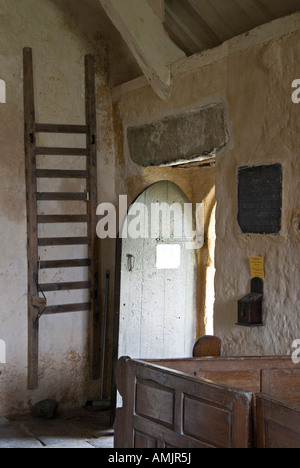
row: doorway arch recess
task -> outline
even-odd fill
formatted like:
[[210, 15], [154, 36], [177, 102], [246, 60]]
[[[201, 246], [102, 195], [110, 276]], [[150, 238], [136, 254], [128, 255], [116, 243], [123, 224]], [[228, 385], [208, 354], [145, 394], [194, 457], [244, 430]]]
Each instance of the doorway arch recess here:
[[[150, 186], [141, 194], [129, 208], [127, 218], [118, 242], [120, 251], [118, 256], [120, 265], [117, 299], [118, 316], [118, 357], [126, 355], [135, 358], [150, 359], [191, 357], [196, 335], [197, 251], [186, 247], [191, 243], [195, 225], [194, 216], [186, 217], [185, 206], [190, 203], [183, 191], [171, 181], [161, 181]], [[166, 211], [168, 206], [170, 210], [165, 218]], [[157, 211], [160, 207], [158, 218]], [[133, 231], [135, 236], [131, 237]]]

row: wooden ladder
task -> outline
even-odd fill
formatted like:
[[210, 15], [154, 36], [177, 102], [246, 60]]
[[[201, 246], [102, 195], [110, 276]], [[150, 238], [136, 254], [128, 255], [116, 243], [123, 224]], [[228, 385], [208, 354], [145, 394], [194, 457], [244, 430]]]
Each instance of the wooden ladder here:
[[[39, 330], [39, 321], [43, 315], [90, 311], [89, 357], [90, 369], [90, 378], [94, 380], [100, 378], [100, 311], [99, 288], [98, 243], [96, 232], [97, 184], [96, 112], [94, 58], [90, 55], [85, 56], [86, 121], [85, 125], [45, 124], [35, 122], [34, 86], [32, 50], [26, 47], [23, 51], [24, 77], [25, 154], [26, 162], [27, 209], [28, 254], [28, 389], [38, 388]], [[83, 148], [37, 147], [37, 133], [86, 135], [86, 144]], [[40, 284], [39, 272], [49, 269], [79, 268], [88, 267], [88, 276], [85, 281], [78, 281]], [[62, 157], [71, 156], [86, 157], [85, 170], [38, 169], [38, 157], [50, 155]], [[66, 226], [72, 226], [72, 223], [86, 223], [87, 237], [39, 237], [39, 225], [62, 223]], [[40, 261], [40, 247], [79, 246], [88, 245], [88, 258], [77, 258]], [[39, 203], [44, 201], [61, 202], [71, 201], [81, 202], [86, 205], [85, 214], [54, 215], [50, 214], [39, 214]], [[45, 293], [59, 291], [73, 291], [75, 290], [89, 290], [89, 301], [84, 303], [75, 303], [60, 305], [48, 305]], [[60, 191], [54, 192], [42, 191], [39, 187], [43, 185], [43, 179], [59, 179], [62, 185], [64, 179], [84, 179], [86, 183], [86, 192], [77, 192]]]

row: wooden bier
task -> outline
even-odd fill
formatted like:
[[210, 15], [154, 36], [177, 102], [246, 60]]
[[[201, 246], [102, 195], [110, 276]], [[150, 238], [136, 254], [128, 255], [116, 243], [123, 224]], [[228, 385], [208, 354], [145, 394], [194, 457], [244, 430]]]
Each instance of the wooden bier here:
[[[115, 448], [250, 448], [261, 446], [265, 443], [277, 446], [288, 444], [284, 434], [287, 428], [293, 436], [290, 440], [291, 448], [300, 444], [300, 407], [296, 405], [300, 400], [300, 365], [294, 365], [290, 357], [212, 358], [141, 361], [123, 357], [118, 362], [116, 370], [116, 383], [123, 400], [123, 407], [117, 409], [115, 424]], [[275, 443], [265, 435], [266, 421], [274, 411], [277, 427], [272, 431], [277, 437]], [[278, 420], [278, 413], [282, 412], [282, 406], [286, 416]], [[278, 435], [281, 430], [283, 434], [282, 441]], [[290, 411], [293, 417], [287, 417]]]

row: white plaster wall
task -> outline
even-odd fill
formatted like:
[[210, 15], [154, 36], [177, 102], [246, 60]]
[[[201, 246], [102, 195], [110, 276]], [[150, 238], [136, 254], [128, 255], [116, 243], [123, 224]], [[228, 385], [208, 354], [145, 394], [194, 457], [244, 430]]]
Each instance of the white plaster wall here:
[[[128, 125], [137, 125], [150, 122], [160, 117], [175, 114], [182, 110], [197, 109], [210, 103], [221, 102], [226, 108], [231, 141], [228, 147], [217, 156], [216, 177], [216, 196], [217, 200], [216, 223], [216, 264], [214, 326], [215, 333], [223, 340], [223, 352], [227, 355], [246, 355], [291, 354], [293, 340], [300, 337], [299, 288], [300, 281], [299, 260], [299, 233], [295, 232], [292, 221], [299, 212], [299, 143], [300, 107], [292, 103], [292, 82], [300, 76], [299, 54], [300, 28], [300, 13], [291, 16], [260, 27], [249, 33], [233, 39], [219, 47], [194, 56], [172, 66], [173, 78], [171, 96], [165, 103], [158, 99], [142, 79], [114, 90], [116, 113], [125, 132]], [[241, 236], [237, 221], [237, 170], [241, 165], [282, 163], [284, 175], [282, 232], [279, 236]], [[120, 181], [128, 187], [131, 193], [135, 187], [166, 176], [180, 185], [187, 194], [191, 191], [193, 201], [202, 202], [200, 186], [203, 190], [213, 180], [201, 170], [163, 172], [160, 168], [143, 170], [130, 162], [126, 144], [123, 151], [119, 143]], [[248, 256], [264, 256], [266, 269], [264, 327], [251, 329], [236, 326], [237, 316], [237, 301], [250, 291], [250, 270]], [[201, 305], [200, 315], [205, 313]]]
[[[0, 224], [1, 230], [0, 259], [0, 339], [6, 343], [6, 364], [0, 363], [0, 414], [4, 414], [26, 410], [39, 400], [46, 398], [55, 398], [63, 406], [83, 404], [87, 398], [94, 398], [99, 396], [99, 382], [90, 382], [88, 374], [88, 313], [79, 313], [42, 317], [40, 324], [40, 353], [39, 390], [27, 391], [27, 267], [26, 198], [24, 156], [23, 83], [23, 64], [22, 47], [33, 47], [36, 106], [36, 118], [38, 122], [81, 124], [85, 122], [84, 54], [91, 53], [96, 55], [97, 103], [98, 111], [99, 164], [103, 168], [99, 173], [99, 197], [105, 196], [109, 186], [111, 197], [114, 193], [113, 174], [112, 139], [109, 119], [110, 105], [110, 96], [107, 79], [106, 47], [93, 25], [80, 23], [80, 19], [66, 14], [50, 0], [2, 0], [0, 16], [0, 76], [6, 83], [6, 104], [0, 104]], [[67, 295], [62, 301], [56, 297], [53, 302], [81, 302], [83, 298], [76, 293]], [[76, 146], [76, 141], [65, 139], [63, 144]], [[60, 141], [52, 137], [51, 144], [60, 146]], [[68, 253], [76, 258], [79, 252], [73, 249]], [[40, 143], [47, 145], [51, 141], [44, 138]], [[58, 214], [55, 204], [50, 208]], [[81, 279], [76, 273], [74, 280]], [[45, 255], [55, 255], [48, 251]]]
[[[223, 338], [225, 354], [276, 355], [287, 355], [292, 353], [292, 342], [300, 336], [300, 314], [298, 305], [300, 272], [299, 267], [299, 232], [294, 232], [292, 220], [299, 211], [299, 142], [300, 108], [293, 104], [291, 97], [292, 92], [291, 85], [294, 79], [300, 76], [299, 55], [300, 30], [263, 44], [252, 47], [244, 53], [236, 53], [229, 58], [227, 68], [227, 96], [234, 140], [234, 145], [229, 154], [224, 154], [218, 162], [217, 179], [217, 197], [218, 205], [217, 220], [216, 295], [215, 316], [216, 332]], [[237, 222], [237, 195], [236, 176], [238, 167], [249, 165], [271, 164], [280, 162], [283, 167], [283, 191], [282, 230], [279, 236], [247, 235], [240, 234]], [[237, 301], [249, 291], [250, 270], [249, 256], [263, 256], [265, 263], [265, 277], [264, 327], [252, 329], [234, 326], [237, 315]]]

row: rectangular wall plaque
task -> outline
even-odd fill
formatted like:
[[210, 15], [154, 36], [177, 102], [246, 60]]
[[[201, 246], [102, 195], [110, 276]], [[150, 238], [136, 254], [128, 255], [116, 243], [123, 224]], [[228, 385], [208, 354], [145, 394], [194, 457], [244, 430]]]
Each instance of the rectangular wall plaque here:
[[282, 166], [278, 164], [248, 167], [241, 167], [238, 171], [238, 222], [243, 234], [268, 234], [279, 235], [281, 228], [282, 204], [282, 183], [283, 179]]

